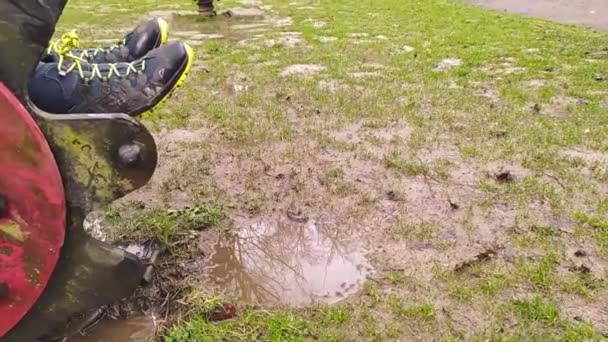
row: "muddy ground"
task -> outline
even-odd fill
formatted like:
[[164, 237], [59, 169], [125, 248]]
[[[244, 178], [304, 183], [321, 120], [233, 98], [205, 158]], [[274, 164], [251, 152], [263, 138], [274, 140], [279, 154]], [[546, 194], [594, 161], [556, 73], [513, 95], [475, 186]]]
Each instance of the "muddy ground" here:
[[[608, 294], [604, 282], [607, 273], [605, 225], [607, 156], [603, 131], [607, 91], [603, 82], [608, 37], [601, 34], [482, 10], [450, 2], [416, 1], [411, 4], [363, 2], [321, 4], [315, 1], [246, 1], [221, 3], [232, 15], [201, 22], [189, 4], [140, 4], [148, 17], [161, 16], [171, 24], [172, 36], [194, 46], [199, 56], [188, 82], [165, 109], [143, 120], [156, 132], [161, 164], [149, 185], [119, 201], [99, 219], [95, 233], [108, 241], [160, 244], [164, 251], [152, 284], [109, 312], [114, 319], [141, 310], [153, 323], [159, 340], [177, 341], [204, 340], [203, 335], [229, 340], [270, 338], [274, 322], [251, 323], [249, 314], [288, 312], [304, 322], [315, 322], [332, 307], [348, 312], [349, 319], [332, 328], [282, 330], [283, 339], [358, 340], [456, 340], [537, 337], [581, 336], [593, 339], [608, 333]], [[229, 319], [229, 330], [196, 320]], [[139, 17], [117, 3], [108, 3], [108, 9]], [[210, 302], [227, 304], [224, 311], [206, 307]], [[261, 335], [251, 332], [256, 323], [261, 325]], [[409, 26], [402, 17], [415, 18]], [[107, 323], [102, 331], [115, 331]], [[82, 2], [75, 11], [88, 9]]]

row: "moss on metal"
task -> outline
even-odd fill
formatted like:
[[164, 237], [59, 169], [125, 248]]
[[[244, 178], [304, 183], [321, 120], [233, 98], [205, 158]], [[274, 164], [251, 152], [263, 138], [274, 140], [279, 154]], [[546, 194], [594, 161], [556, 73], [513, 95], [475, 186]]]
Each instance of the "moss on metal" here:
[[52, 135], [55, 144], [67, 154], [66, 158], [72, 161], [74, 178], [78, 183], [87, 188], [94, 189], [96, 197], [101, 200], [109, 202], [115, 199], [115, 189], [127, 192], [135, 187], [130, 182], [119, 175], [101, 152], [94, 150], [92, 146], [99, 145], [92, 142], [98, 139], [95, 132], [77, 132], [68, 126], [64, 125], [58, 125], [52, 128], [54, 131]]

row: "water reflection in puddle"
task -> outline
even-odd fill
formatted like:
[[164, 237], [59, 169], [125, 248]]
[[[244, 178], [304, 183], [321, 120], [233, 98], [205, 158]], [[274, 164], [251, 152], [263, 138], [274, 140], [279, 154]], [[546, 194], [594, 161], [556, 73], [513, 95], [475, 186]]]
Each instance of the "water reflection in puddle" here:
[[154, 335], [156, 327], [153, 317], [145, 316], [141, 316], [123, 320], [103, 320], [97, 325], [85, 336], [78, 335], [69, 339], [69, 342], [149, 342]]
[[296, 306], [300, 306], [316, 302], [332, 304], [356, 292], [372, 269], [362, 251], [348, 247], [324, 234], [314, 222], [303, 224], [255, 224], [241, 230], [234, 239], [217, 244], [211, 259], [213, 266], [211, 273], [215, 281], [233, 291], [243, 301], [250, 303], [283, 303]]

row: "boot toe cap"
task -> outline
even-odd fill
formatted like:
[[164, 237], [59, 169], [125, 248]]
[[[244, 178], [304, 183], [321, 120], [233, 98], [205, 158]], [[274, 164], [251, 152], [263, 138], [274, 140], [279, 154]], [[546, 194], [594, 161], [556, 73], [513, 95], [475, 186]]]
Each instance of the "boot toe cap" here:
[[154, 77], [155, 81], [165, 84], [172, 81], [178, 75], [184, 72], [190, 58], [186, 45], [180, 42], [175, 42], [154, 50], [154, 56], [156, 63], [156, 71]]
[[153, 19], [141, 25], [133, 31], [131, 38], [127, 40], [126, 44], [129, 48], [130, 53], [135, 60], [142, 57], [151, 50], [158, 47], [163, 44], [163, 30], [162, 19]]

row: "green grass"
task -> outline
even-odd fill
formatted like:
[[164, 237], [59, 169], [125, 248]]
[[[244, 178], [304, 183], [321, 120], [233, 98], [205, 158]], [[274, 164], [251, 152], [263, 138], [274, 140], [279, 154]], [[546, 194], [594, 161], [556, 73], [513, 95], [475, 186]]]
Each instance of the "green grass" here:
[[558, 256], [552, 253], [548, 253], [539, 260], [532, 261], [528, 260], [520, 259], [516, 261], [517, 273], [535, 286], [541, 289], [551, 289], [558, 280], [555, 270], [558, 262]]
[[389, 156], [384, 160], [385, 166], [389, 169], [393, 169], [404, 174], [408, 176], [414, 176], [422, 174], [426, 172], [426, 167], [417, 161], [412, 161], [405, 159], [397, 154], [392, 154], [394, 155]]
[[456, 285], [451, 289], [450, 294], [450, 296], [455, 299], [465, 301], [469, 301], [473, 299], [475, 294], [474, 293], [474, 289], [470, 287], [458, 285]]
[[514, 314], [524, 321], [532, 322], [537, 321], [551, 324], [556, 322], [559, 318], [559, 309], [556, 304], [543, 301], [541, 297], [536, 296], [532, 298], [524, 300], [517, 300], [512, 303]]
[[479, 286], [479, 292], [489, 297], [494, 297], [509, 285], [510, 281], [509, 277], [507, 275], [499, 273], [491, 273], [484, 278], [481, 282]]
[[401, 317], [426, 322], [432, 322], [435, 318], [435, 309], [433, 305], [428, 303], [425, 303], [409, 305], [404, 304], [400, 298], [390, 298], [390, 304], [392, 309], [395, 314]]
[[195, 317], [189, 322], [167, 333], [164, 341], [171, 342], [202, 341], [218, 341], [223, 340], [238, 341], [242, 341], [246, 340], [251, 341], [263, 339], [269, 341], [302, 341], [306, 336], [308, 322], [297, 317], [290, 313], [269, 315], [260, 312], [247, 314], [240, 317], [238, 323], [232, 323], [218, 325], [211, 323], [200, 317]]
[[111, 240], [117, 241], [126, 240], [139, 240], [143, 241], [151, 239], [155, 240], [169, 247], [180, 240], [188, 237], [192, 230], [199, 231], [219, 224], [224, 219], [224, 213], [222, 208], [214, 204], [208, 205], [196, 205], [191, 208], [179, 210], [173, 210], [151, 209], [139, 211], [132, 211], [129, 207], [133, 203], [130, 203], [121, 207], [112, 209], [106, 212], [106, 218], [108, 222], [116, 228], [110, 230], [111, 235]]
[[348, 327], [352, 314], [347, 308], [337, 309], [313, 309], [298, 311], [282, 310], [278, 309], [272, 312], [257, 310], [248, 310], [240, 315], [238, 320], [221, 323], [212, 323], [207, 321], [200, 315], [193, 317], [190, 321], [168, 331], [165, 337], [165, 342], [212, 341], [303, 341], [311, 339], [318, 339], [324, 341], [342, 341], [345, 337], [337, 330], [332, 330], [341, 327]]
[[396, 238], [412, 240], [418, 240], [427, 241], [433, 237], [441, 227], [438, 222], [427, 222], [423, 221], [419, 222], [411, 222], [402, 222], [396, 225], [393, 229], [393, 234]]
[[601, 216], [589, 215], [579, 211], [574, 213], [574, 219], [580, 224], [584, 227], [587, 227], [591, 229], [587, 233], [594, 237], [596, 243], [598, 247], [604, 254], [608, 253], [608, 219]]
[[595, 298], [599, 292], [606, 287], [605, 279], [596, 277], [589, 273], [581, 271], [577, 271], [566, 280], [563, 287], [566, 291], [582, 296], [586, 298], [591, 299]]

